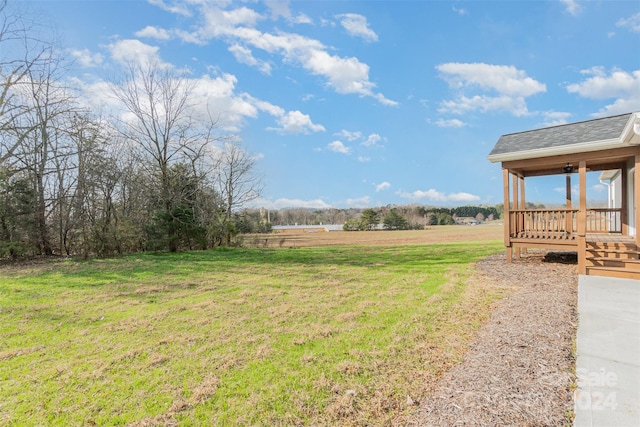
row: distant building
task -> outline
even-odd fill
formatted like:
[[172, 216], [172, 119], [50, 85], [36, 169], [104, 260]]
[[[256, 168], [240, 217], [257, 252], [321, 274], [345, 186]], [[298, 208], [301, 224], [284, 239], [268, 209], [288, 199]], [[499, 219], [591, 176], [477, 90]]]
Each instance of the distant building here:
[[312, 233], [319, 232], [343, 231], [343, 224], [329, 224], [327, 225], [291, 225], [273, 226], [272, 229], [275, 232], [283, 233], [302, 232], [308, 232]]
[[480, 221], [474, 217], [455, 217], [454, 219], [456, 224], [459, 225], [476, 225], [481, 224], [481, 221]]

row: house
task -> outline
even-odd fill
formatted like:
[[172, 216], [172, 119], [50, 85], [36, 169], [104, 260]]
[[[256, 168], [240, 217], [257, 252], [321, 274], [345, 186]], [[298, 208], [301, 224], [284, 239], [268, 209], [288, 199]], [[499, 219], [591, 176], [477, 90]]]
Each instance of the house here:
[[[507, 259], [510, 263], [513, 257], [519, 257], [523, 249], [532, 248], [573, 251], [578, 252], [578, 273], [640, 279], [640, 235], [635, 230], [640, 221], [640, 211], [635, 208], [640, 196], [640, 111], [626, 114], [511, 134], [501, 136], [488, 157], [491, 162], [501, 162], [503, 174], [504, 207], [504, 243], [507, 249]], [[566, 206], [559, 209], [526, 209], [526, 178], [546, 175], [566, 175]], [[600, 179], [609, 186], [609, 205], [605, 208], [587, 208], [587, 171], [600, 172]], [[577, 180], [579, 192], [578, 201], [572, 200], [572, 180]]]
[[456, 224], [459, 225], [477, 225], [481, 223], [477, 218], [473, 217], [455, 217], [454, 219]]

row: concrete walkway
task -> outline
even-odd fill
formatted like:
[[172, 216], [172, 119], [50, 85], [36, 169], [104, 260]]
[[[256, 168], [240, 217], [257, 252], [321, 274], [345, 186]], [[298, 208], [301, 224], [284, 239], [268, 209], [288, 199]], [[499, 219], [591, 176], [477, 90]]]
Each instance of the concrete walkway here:
[[625, 426], [640, 427], [640, 281], [635, 280], [607, 278], [592, 276], [579, 276], [578, 309], [579, 321], [577, 335], [577, 353], [576, 370], [578, 387], [574, 396], [575, 412], [574, 427], [603, 426], [621, 427]]

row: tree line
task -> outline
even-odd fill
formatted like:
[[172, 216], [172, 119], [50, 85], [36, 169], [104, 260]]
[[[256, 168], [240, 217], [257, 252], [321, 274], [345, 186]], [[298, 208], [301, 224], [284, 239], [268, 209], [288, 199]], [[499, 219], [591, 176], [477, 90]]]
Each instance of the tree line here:
[[262, 188], [260, 179], [256, 176], [254, 159], [236, 137], [218, 133], [216, 112], [197, 113], [196, 85], [186, 72], [150, 60], [128, 65], [120, 77], [107, 83], [114, 104], [113, 113], [106, 114], [91, 110], [71, 86], [65, 59], [54, 44], [38, 37], [46, 32], [25, 15], [9, 7], [7, 0], [0, 1], [0, 256], [43, 255], [106, 255], [145, 250], [166, 250], [173, 251], [229, 245], [242, 226], [243, 220], [237, 213], [245, 204], [259, 196]]
[[373, 208], [347, 208], [343, 209], [335, 208], [318, 209], [304, 208], [287, 208], [269, 211], [262, 209], [246, 209], [240, 214], [246, 224], [248, 232], [269, 232], [273, 226], [343, 224], [345, 230], [367, 230], [376, 229], [380, 226], [385, 229], [422, 229], [426, 226], [454, 224], [457, 217], [472, 217], [484, 220], [491, 220], [500, 218], [503, 213], [503, 208], [501, 204], [494, 206], [464, 206], [448, 208], [441, 207], [414, 205], [390, 205]]

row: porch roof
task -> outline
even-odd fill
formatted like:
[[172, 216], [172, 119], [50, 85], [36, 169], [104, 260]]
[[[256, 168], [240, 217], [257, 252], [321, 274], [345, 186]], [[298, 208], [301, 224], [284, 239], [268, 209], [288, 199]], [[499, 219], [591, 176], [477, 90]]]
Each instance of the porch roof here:
[[615, 116], [521, 132], [501, 136], [488, 157], [491, 162], [501, 162], [597, 151], [605, 149], [622, 147], [629, 145], [640, 144], [640, 112], [635, 112]]

